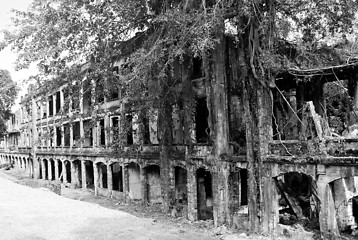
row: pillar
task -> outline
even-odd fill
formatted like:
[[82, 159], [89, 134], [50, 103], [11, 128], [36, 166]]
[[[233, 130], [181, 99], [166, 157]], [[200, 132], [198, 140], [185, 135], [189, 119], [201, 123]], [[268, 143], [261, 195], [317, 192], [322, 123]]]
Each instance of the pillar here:
[[108, 130], [110, 127], [110, 119], [108, 115], [105, 115], [104, 118], [104, 126], [105, 142], [105, 146], [108, 147], [110, 143], [110, 140], [109, 135], [110, 135]]
[[334, 201], [333, 198], [333, 194], [329, 185], [328, 181], [325, 180], [325, 176], [323, 175], [319, 175], [317, 182], [317, 188], [318, 196], [320, 200], [321, 204], [320, 208], [319, 217], [320, 229], [321, 233], [333, 234], [334, 235], [339, 235], [338, 225], [336, 220], [335, 207]]
[[128, 179], [129, 181], [128, 174], [128, 169], [124, 164], [120, 165], [122, 166], [122, 171], [123, 187], [123, 192], [125, 195], [125, 197], [126, 203], [129, 199], [129, 195], [128, 197], [129, 191], [129, 183]]
[[53, 104], [53, 116], [55, 116], [57, 114], [56, 109], [56, 105], [57, 99], [56, 98], [56, 94], [54, 94], [53, 96], [52, 94]]
[[33, 162], [31, 158], [28, 158], [28, 160], [29, 166], [28, 164], [29, 168], [29, 175], [32, 179], [33, 175]]
[[64, 103], [64, 93], [62, 89], [60, 91], [60, 110], [63, 109]]
[[79, 176], [78, 175], [78, 173], [76, 174], [76, 171], [76, 170], [78, 171], [78, 169], [76, 169], [75, 170], [75, 165], [72, 160], [71, 162], [70, 160], [70, 169], [71, 173], [70, 171], [71, 179], [71, 188], [76, 188], [77, 183], [79, 185], [78, 177], [76, 178], [76, 175]]
[[82, 173], [81, 171], [82, 177], [81, 175], [82, 179], [82, 189], [87, 189], [87, 183], [86, 172], [86, 168], [85, 161], [81, 161], [81, 165]]
[[63, 161], [62, 164], [63, 182], [65, 185], [67, 182], [67, 176], [68, 172], [67, 174], [66, 163], [68, 161]]
[[73, 143], [73, 124], [69, 124], [69, 126], [70, 130], [69, 128], [70, 134], [70, 149], [72, 149]]
[[227, 164], [222, 163], [221, 167], [218, 168], [219, 172], [212, 172], [212, 177], [213, 199], [213, 206], [214, 224], [215, 226], [219, 226], [224, 224], [228, 222], [229, 218], [229, 192], [228, 185], [229, 171], [228, 168], [230, 167], [225, 165]]
[[99, 176], [98, 177], [99, 185], [98, 183], [99, 188], [103, 188], [103, 173], [102, 164], [103, 163], [99, 164], [98, 169]]
[[48, 180], [52, 181], [53, 180], [52, 177], [52, 166], [51, 161], [52, 160], [48, 159]]
[[64, 125], [61, 125], [60, 130], [61, 128], [61, 147], [62, 149], [65, 145], [65, 132]]
[[146, 174], [146, 169], [140, 166], [140, 174], [141, 190], [141, 195], [143, 204], [149, 203], [148, 202], [148, 184]]
[[[85, 138], [84, 129], [83, 119], [80, 119], [79, 124], [80, 122], [80, 138], [83, 139]], [[83, 146], [83, 142], [81, 139], [80, 143], [80, 147], [82, 150]]]
[[279, 222], [279, 197], [278, 190], [275, 183], [273, 178], [269, 176], [267, 176], [262, 179], [263, 185], [263, 189], [265, 189], [263, 192], [263, 212], [262, 210], [263, 218], [262, 216], [263, 221], [262, 226], [263, 224], [263, 232], [271, 236], [273, 236], [278, 233], [276, 233], [277, 226]]
[[112, 171], [111, 166], [110, 164], [107, 164], [107, 184], [108, 192], [110, 192], [110, 194], [113, 189]]
[[55, 180], [57, 181], [61, 180], [59, 178], [59, 169], [58, 160], [54, 160], [55, 168]]
[[40, 161], [41, 167], [41, 171], [42, 179], [44, 179], [45, 180], [47, 176], [46, 177], [45, 165], [44, 160], [40, 160], [41, 162]]
[[191, 168], [188, 168], [187, 171], [187, 189], [188, 197], [187, 195], [188, 201], [188, 219], [192, 221], [197, 220], [198, 216], [197, 211], [197, 182], [195, 169]]
[[96, 163], [94, 161], [93, 164], [94, 176], [94, 180], [95, 196], [99, 195], [98, 194], [98, 168]]

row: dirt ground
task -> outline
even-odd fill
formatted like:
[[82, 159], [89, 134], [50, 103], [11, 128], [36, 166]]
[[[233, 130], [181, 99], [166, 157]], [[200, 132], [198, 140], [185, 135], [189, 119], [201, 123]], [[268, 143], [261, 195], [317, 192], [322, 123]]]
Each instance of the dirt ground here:
[[159, 239], [168, 240], [172, 239], [201, 240], [221, 239], [226, 240], [260, 239], [264, 240], [273, 239], [312, 239], [313, 234], [305, 231], [298, 226], [287, 228], [282, 226], [282, 236], [273, 238], [257, 235], [250, 235], [243, 231], [232, 231], [225, 227], [214, 228], [212, 221], [189, 221], [184, 218], [174, 218], [161, 212], [161, 205], [146, 206], [133, 203], [127, 204], [114, 199], [95, 196], [92, 190], [71, 189], [61, 184], [61, 197], [46, 188], [52, 185], [47, 181], [31, 179], [20, 170], [12, 169], [8, 171], [0, 170], [0, 239], [67, 239]]

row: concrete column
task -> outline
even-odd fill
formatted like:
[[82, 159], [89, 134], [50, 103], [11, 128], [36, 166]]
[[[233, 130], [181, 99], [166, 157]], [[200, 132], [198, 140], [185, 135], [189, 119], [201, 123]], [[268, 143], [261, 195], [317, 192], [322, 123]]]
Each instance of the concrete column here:
[[109, 163], [107, 166], [107, 186], [109, 193], [110, 191], [110, 194], [113, 189], [112, 171], [111, 166]]
[[61, 147], [62, 149], [65, 145], [65, 130], [63, 124], [61, 127]]
[[60, 101], [61, 105], [60, 103], [60, 109], [63, 109], [64, 103], [64, 94], [63, 90], [60, 90]]
[[274, 232], [277, 230], [277, 225], [279, 222], [279, 197], [278, 190], [274, 181], [272, 177], [271, 176], [269, 177], [265, 177], [262, 179], [264, 192], [263, 190], [263, 209], [262, 213], [263, 217], [262, 219], [263, 223], [263, 232], [268, 235], [273, 236], [278, 233]]
[[188, 201], [188, 219], [192, 221], [197, 220], [198, 216], [197, 209], [197, 187], [196, 170], [192, 168], [189, 168], [187, 171], [187, 189], [188, 197], [187, 195]]
[[59, 169], [58, 160], [56, 160], [58, 159], [54, 160], [55, 168], [55, 180], [57, 181], [61, 180], [59, 178]]
[[335, 206], [333, 198], [333, 194], [327, 180], [325, 180], [325, 176], [323, 175], [319, 175], [317, 182], [317, 188], [318, 196], [320, 200], [321, 204], [320, 208], [319, 217], [320, 229], [322, 233], [328, 233], [328, 232], [332, 234], [339, 235], [338, 225], [336, 219], [336, 215]]
[[98, 194], [98, 168], [96, 163], [94, 161], [93, 164], [94, 176], [94, 180], [95, 196], [99, 195]]
[[98, 147], [99, 145], [100, 147], [100, 132], [101, 130], [100, 123], [98, 120], [96, 123], [96, 127], [95, 127], [93, 132], [94, 134], [94, 146]]
[[123, 193], [125, 194], [125, 198], [126, 202], [129, 201], [129, 185], [128, 178], [129, 180], [128, 175], [128, 169], [124, 164], [120, 165], [122, 166], [122, 171], [123, 187]]
[[[83, 119], [80, 119], [79, 124], [80, 122], [80, 136], [82, 140], [83, 138], [84, 140], [85, 135], [84, 132], [84, 128]], [[82, 150], [83, 146], [83, 141], [81, 140], [80, 142], [80, 147]]]
[[103, 188], [103, 173], [102, 164], [100, 164], [98, 169], [99, 175], [98, 179], [99, 177], [99, 186], [98, 184], [99, 188]]
[[80, 113], [82, 114], [84, 113], [84, 109], [83, 105], [84, 107], [83, 101], [84, 103], [84, 94], [83, 85], [85, 81], [82, 81], [82, 83], [80, 91], [79, 103]]
[[42, 179], [44, 179], [45, 180], [47, 176], [46, 175], [45, 164], [44, 160], [40, 160], [41, 162], [40, 161], [41, 167], [41, 171]]
[[56, 94], [54, 94], [53, 96], [52, 94], [53, 104], [53, 116], [55, 116], [57, 114], [56, 109], [56, 105], [57, 99], [56, 98]]
[[[77, 174], [76, 173], [75, 163], [74, 165], [73, 161], [70, 161], [70, 167], [71, 173], [70, 171], [71, 177], [71, 188], [76, 188], [76, 184], [78, 186], [79, 184], [78, 177], [76, 178], [76, 174], [77, 176], [78, 176], [78, 172]], [[77, 170], [78, 171], [78, 168]]]
[[28, 160], [29, 164], [29, 175], [32, 179], [33, 177], [33, 163], [32, 159], [29, 158]]
[[51, 161], [52, 160], [48, 159], [48, 178], [51, 182], [53, 180], [52, 177], [52, 168]]
[[85, 161], [82, 160], [81, 163], [82, 177], [81, 175], [82, 179], [82, 187], [83, 189], [87, 189], [87, 183], [86, 172], [86, 168]]
[[63, 183], [67, 184], [65, 183], [67, 183], [67, 176], [68, 172], [67, 174], [66, 163], [68, 161], [63, 161], [62, 164], [63, 179]]
[[219, 226], [224, 224], [227, 223], [230, 218], [229, 215], [229, 191], [228, 187], [229, 177], [230, 172], [229, 171], [229, 166], [223, 163], [220, 168], [218, 168], [219, 172], [212, 172], [212, 186], [213, 190], [214, 212], [214, 224], [215, 226]]
[[54, 132], [52, 142], [52, 147], [56, 147], [57, 143], [56, 140], [57, 142], [57, 135], [56, 126], [53, 126], [53, 134]]
[[47, 96], [46, 103], [46, 113], [47, 111], [46, 117], [48, 120], [49, 112], [49, 107], [50, 109], [49, 104], [49, 100]]
[[108, 115], [105, 115], [104, 120], [104, 125], [105, 141], [105, 146], [108, 147], [110, 143], [110, 140], [109, 135], [110, 135], [108, 130], [110, 127], [110, 119]]
[[70, 129], [70, 149], [72, 149], [73, 143], [73, 124], [69, 124], [69, 129], [70, 127], [69, 131]]
[[141, 189], [141, 193], [142, 201], [144, 204], [148, 202], [147, 194], [148, 192], [148, 184], [146, 174], [146, 169], [141, 167], [140, 168], [140, 175]]

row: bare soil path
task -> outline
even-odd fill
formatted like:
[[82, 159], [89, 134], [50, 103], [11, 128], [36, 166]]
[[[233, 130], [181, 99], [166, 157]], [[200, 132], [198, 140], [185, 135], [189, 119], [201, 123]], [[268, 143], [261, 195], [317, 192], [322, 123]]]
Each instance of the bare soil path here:
[[136, 217], [121, 211], [104, 208], [96, 204], [68, 199], [58, 195], [46, 189], [36, 189], [17, 184], [7, 179], [0, 172], [0, 239], [3, 240], [55, 240], [59, 239], [68, 240], [74, 240], [91, 239], [95, 240], [116, 239], [141, 239], [172, 240], [177, 239], [194, 240], [208, 240], [215, 239], [212, 235], [168, 225], [148, 219]]

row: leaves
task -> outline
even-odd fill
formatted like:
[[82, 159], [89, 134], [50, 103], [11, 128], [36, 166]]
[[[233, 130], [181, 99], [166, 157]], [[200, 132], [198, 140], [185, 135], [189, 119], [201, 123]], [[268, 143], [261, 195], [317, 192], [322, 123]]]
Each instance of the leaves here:
[[11, 113], [11, 107], [14, 105], [18, 90], [18, 88], [15, 83], [15, 82], [12, 81], [10, 74], [7, 70], [1, 70], [0, 68], [0, 136], [2, 136], [6, 130], [6, 120], [10, 117]]

